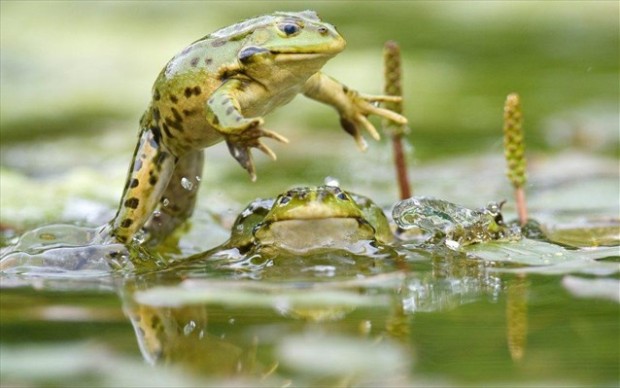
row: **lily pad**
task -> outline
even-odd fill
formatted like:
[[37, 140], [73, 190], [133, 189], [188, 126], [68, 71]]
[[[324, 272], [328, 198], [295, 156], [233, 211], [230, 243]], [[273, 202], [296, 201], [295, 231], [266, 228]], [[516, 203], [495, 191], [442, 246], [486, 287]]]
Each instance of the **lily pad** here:
[[605, 247], [585, 248], [570, 250], [558, 245], [530, 239], [524, 238], [520, 240], [512, 242], [487, 242], [463, 247], [462, 250], [468, 254], [468, 256], [496, 263], [514, 263], [535, 266], [546, 266], [562, 264], [569, 262], [578, 261], [585, 263], [590, 263], [594, 260], [619, 256], [620, 254], [620, 247], [616, 246], [612, 247]]

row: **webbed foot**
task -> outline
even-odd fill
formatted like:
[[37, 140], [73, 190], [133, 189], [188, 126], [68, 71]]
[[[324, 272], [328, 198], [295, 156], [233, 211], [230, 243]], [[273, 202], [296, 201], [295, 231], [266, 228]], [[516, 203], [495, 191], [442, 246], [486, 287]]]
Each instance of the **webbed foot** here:
[[373, 139], [380, 140], [380, 135], [372, 123], [366, 117], [373, 114], [403, 125], [407, 123], [407, 119], [403, 116], [388, 109], [381, 108], [375, 105], [382, 102], [398, 102], [403, 99], [398, 96], [374, 95], [368, 95], [359, 93], [353, 90], [346, 90], [346, 94], [348, 98], [349, 102], [345, 110], [341, 111], [341, 116], [340, 121], [342, 128], [354, 138], [360, 150], [364, 151], [367, 147], [366, 143], [361, 134], [361, 128], [365, 129]]
[[272, 131], [261, 128], [263, 120], [259, 118], [252, 120], [251, 124], [244, 130], [226, 134], [226, 140], [230, 153], [238, 162], [250, 175], [252, 181], [256, 181], [256, 173], [250, 148], [255, 148], [261, 151], [267, 155], [273, 160], [277, 159], [276, 154], [267, 146], [261, 140], [262, 137], [273, 139], [283, 143], [288, 143], [288, 139]]

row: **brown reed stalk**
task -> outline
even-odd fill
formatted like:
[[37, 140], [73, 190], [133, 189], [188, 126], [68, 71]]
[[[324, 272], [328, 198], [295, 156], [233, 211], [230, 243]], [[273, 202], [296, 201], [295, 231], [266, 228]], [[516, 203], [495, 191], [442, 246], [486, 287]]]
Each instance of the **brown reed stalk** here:
[[[405, 199], [412, 196], [412, 192], [408, 175], [405, 154], [403, 147], [403, 135], [409, 130], [406, 125], [400, 124], [388, 119], [383, 119], [383, 129], [391, 135], [393, 152], [393, 158], [395, 166], [400, 199]], [[400, 49], [397, 43], [393, 41], [387, 41], [384, 46], [384, 78], [385, 82], [384, 91], [385, 95], [402, 97], [402, 75]], [[388, 102], [384, 103], [385, 107], [399, 114], [403, 114], [403, 100], [396, 102]]]

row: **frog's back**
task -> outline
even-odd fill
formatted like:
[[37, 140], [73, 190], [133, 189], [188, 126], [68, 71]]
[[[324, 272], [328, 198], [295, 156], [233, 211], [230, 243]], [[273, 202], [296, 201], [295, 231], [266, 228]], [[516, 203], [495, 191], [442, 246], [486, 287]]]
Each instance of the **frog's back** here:
[[256, 30], [267, 26], [287, 17], [311, 21], [321, 21], [314, 11], [290, 12], [277, 12], [273, 14], [255, 17], [220, 29], [194, 42], [176, 55], [170, 60], [163, 73], [167, 79], [188, 71], [201, 70], [209, 75], [220, 76], [227, 71], [234, 69], [237, 64], [237, 54], [242, 47], [246, 37]]

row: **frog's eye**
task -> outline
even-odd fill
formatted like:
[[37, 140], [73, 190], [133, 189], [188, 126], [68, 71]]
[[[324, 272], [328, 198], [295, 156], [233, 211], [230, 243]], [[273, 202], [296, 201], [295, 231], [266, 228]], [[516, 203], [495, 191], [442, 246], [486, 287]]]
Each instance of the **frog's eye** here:
[[288, 37], [293, 36], [299, 33], [301, 29], [299, 25], [292, 23], [285, 23], [279, 25], [279, 29], [287, 35]]
[[344, 192], [341, 192], [337, 193], [336, 197], [342, 200], [348, 200], [348, 197]]
[[291, 197], [287, 196], [282, 196], [278, 202], [278, 205], [284, 205], [291, 201]]

